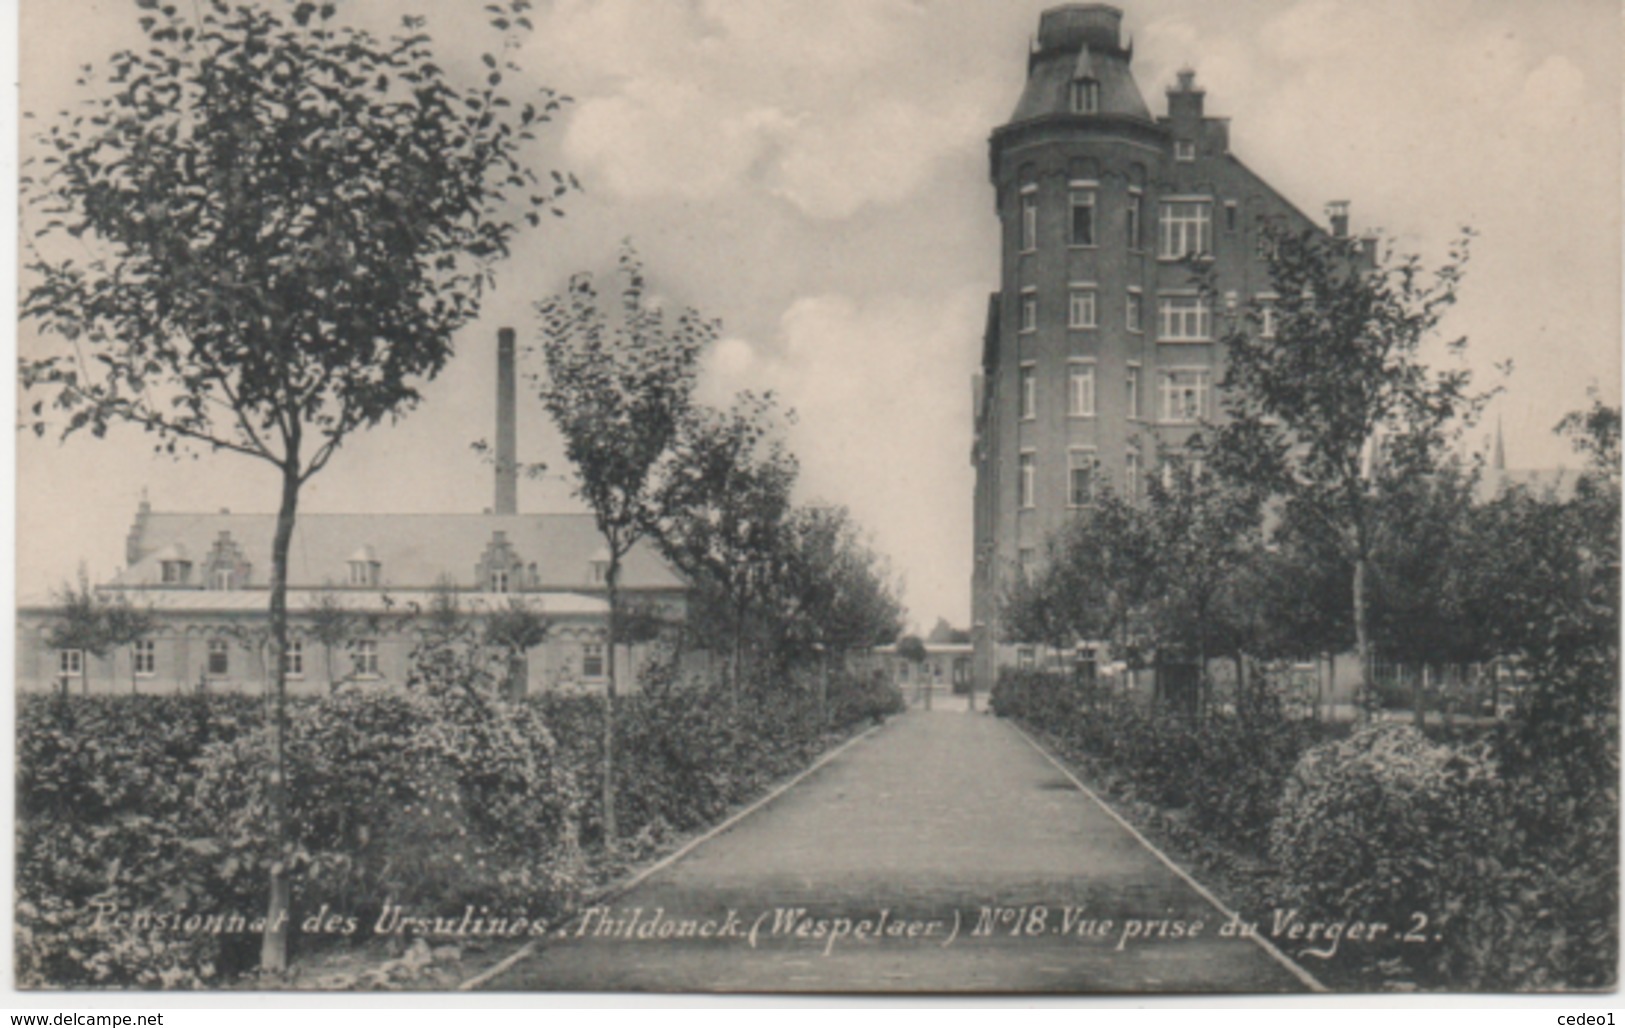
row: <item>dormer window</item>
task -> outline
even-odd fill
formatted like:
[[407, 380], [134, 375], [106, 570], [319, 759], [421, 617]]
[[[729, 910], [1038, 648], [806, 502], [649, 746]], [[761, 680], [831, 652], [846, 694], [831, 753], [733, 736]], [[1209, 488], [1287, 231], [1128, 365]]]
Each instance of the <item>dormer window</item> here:
[[379, 584], [381, 565], [371, 547], [364, 545], [351, 555], [348, 561], [349, 576], [348, 581], [351, 587], [375, 587]]
[[610, 560], [607, 550], [599, 549], [590, 559], [590, 571], [592, 583], [596, 585], [607, 584]]
[[1098, 80], [1090, 79], [1080, 79], [1070, 82], [1070, 108], [1073, 113], [1086, 114], [1094, 114], [1099, 112], [1100, 102], [1100, 88]]
[[508, 593], [510, 588], [510, 575], [508, 570], [504, 569], [492, 570], [490, 581], [490, 591], [494, 593]]
[[169, 544], [155, 554], [153, 559], [158, 564], [161, 584], [168, 586], [187, 586], [191, 584], [191, 573], [192, 563], [189, 552], [183, 545], [177, 542]]
[[1189, 163], [1196, 161], [1196, 146], [1193, 140], [1176, 140], [1174, 144], [1174, 151], [1175, 161]]
[[235, 587], [235, 574], [232, 568], [217, 568], [210, 574], [209, 589], [217, 591], [232, 591]]

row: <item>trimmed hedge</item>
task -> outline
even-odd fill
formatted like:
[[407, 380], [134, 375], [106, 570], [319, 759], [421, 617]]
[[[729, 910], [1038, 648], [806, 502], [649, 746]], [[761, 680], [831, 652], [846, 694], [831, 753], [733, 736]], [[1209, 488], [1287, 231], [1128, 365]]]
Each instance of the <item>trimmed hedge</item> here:
[[[603, 701], [593, 695], [501, 701], [500, 668], [456, 648], [426, 655], [407, 690], [345, 688], [330, 696], [290, 701], [286, 755], [295, 861], [292, 871], [295, 951], [367, 940], [386, 903], [420, 915], [461, 914], [465, 905], [542, 918], [575, 901], [589, 884], [678, 834], [702, 827], [813, 757], [838, 732], [901, 707], [895, 692], [837, 676], [830, 684], [831, 725], [820, 724], [815, 692], [800, 686], [748, 697], [737, 723], [723, 690], [702, 681], [676, 682], [663, 669], [645, 692], [618, 700], [618, 811], [625, 843], [616, 853], [600, 853], [599, 762]], [[22, 697], [18, 709], [16, 981], [20, 987], [197, 987], [215, 984], [256, 967], [269, 866], [266, 705], [256, 697], [224, 696]], [[324, 908], [340, 919], [306, 932], [306, 918]], [[137, 911], [162, 917], [127, 922]]]
[[1343, 987], [1480, 990], [1597, 989], [1614, 985], [1618, 952], [1618, 797], [1613, 788], [1579, 789], [1559, 765], [1522, 758], [1509, 774], [1506, 753], [1516, 753], [1517, 732], [1506, 730], [1437, 742], [1398, 722], [1363, 727], [1345, 739], [1328, 738], [1335, 728], [1262, 711], [1194, 719], [1146, 711], [1107, 695], [1092, 695], [1062, 675], [1007, 671], [993, 694], [994, 709], [1049, 734], [1067, 751], [1092, 757], [1123, 777], [1124, 792], [1162, 807], [1184, 809], [1192, 826], [1264, 861], [1264, 905], [1298, 912], [1304, 922], [1384, 921], [1393, 933], [1384, 943], [1342, 947], [1332, 972]]
[[1135, 794], [1161, 806], [1188, 810], [1192, 825], [1260, 857], [1268, 846], [1270, 821], [1276, 816], [1286, 774], [1306, 749], [1327, 735], [1328, 729], [1316, 722], [1275, 716], [1213, 715], [1200, 720], [1144, 708], [1101, 691], [1093, 693], [1063, 675], [1033, 671], [1008, 671], [1000, 676], [991, 699], [995, 713], [1025, 721], [1124, 774]]

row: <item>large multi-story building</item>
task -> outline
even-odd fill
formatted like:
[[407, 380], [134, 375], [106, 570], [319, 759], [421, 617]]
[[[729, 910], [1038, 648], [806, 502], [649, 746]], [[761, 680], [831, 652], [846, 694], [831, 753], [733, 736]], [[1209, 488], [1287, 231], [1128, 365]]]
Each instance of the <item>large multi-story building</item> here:
[[[1230, 152], [1228, 119], [1207, 116], [1194, 71], [1182, 71], [1167, 92], [1167, 115], [1153, 117], [1131, 73], [1132, 48], [1121, 41], [1122, 10], [1104, 4], [1073, 4], [1046, 10], [1028, 60], [1027, 83], [1010, 121], [993, 132], [990, 145], [1002, 261], [1000, 289], [990, 299], [981, 370], [975, 383], [973, 633], [977, 684], [984, 689], [1017, 654], [1000, 643], [999, 602], [1013, 576], [1040, 559], [1046, 539], [1107, 487], [1136, 499], [1161, 447], [1180, 447], [1201, 421], [1218, 415], [1216, 390], [1225, 369], [1220, 337], [1223, 320], [1249, 308], [1267, 313], [1270, 285], [1263, 247], [1266, 226], [1296, 232], [1314, 223]], [[1332, 233], [1347, 233], [1347, 205], [1330, 206]]]

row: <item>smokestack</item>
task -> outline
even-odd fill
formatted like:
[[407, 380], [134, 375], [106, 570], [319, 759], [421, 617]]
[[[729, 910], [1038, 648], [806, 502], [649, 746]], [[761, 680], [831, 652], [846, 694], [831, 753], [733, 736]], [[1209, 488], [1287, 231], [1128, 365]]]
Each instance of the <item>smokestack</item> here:
[[497, 413], [495, 452], [495, 490], [494, 513], [511, 515], [517, 513], [518, 476], [516, 430], [516, 399], [515, 334], [512, 328], [505, 327], [498, 330]]

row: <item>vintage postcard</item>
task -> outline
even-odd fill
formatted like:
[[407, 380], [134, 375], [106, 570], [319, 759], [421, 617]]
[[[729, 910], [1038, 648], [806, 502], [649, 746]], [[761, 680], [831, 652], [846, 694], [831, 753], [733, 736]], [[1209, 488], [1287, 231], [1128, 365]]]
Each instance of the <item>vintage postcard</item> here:
[[19, 17], [12, 987], [19, 1003], [72, 993], [898, 994], [1193, 995], [1609, 993], [1618, 987], [1619, 809], [1621, 10], [1605, 0], [1128, 0], [1122, 3], [726, 0], [23, 0]]

